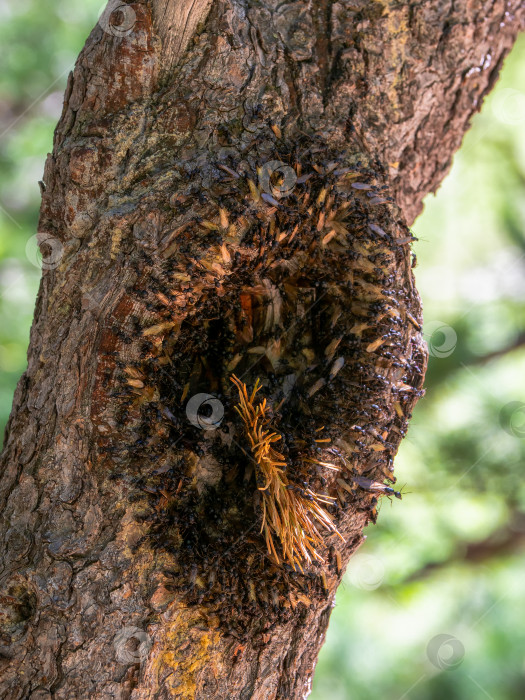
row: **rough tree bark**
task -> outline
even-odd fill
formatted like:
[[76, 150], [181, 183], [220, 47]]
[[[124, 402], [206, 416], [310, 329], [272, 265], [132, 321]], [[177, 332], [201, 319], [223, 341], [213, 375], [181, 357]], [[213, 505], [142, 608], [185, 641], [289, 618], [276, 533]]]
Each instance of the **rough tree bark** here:
[[[114, 3], [89, 37], [67, 86], [64, 108], [43, 178], [40, 232], [45, 262], [25, 373], [17, 388], [2, 461], [1, 503], [0, 696], [7, 698], [303, 698], [307, 693], [343, 569], [375, 512], [376, 490], [391, 474], [393, 458], [422, 385], [427, 353], [420, 332], [420, 304], [413, 280], [409, 230], [425, 194], [440, 184], [471, 117], [492, 85], [525, 16], [518, 0], [458, 0], [396, 1], [152, 0], [128, 5]], [[260, 531], [265, 491], [242, 421], [234, 409], [239, 397], [230, 379], [234, 372], [250, 389], [259, 377], [287, 468], [288, 489], [304, 504], [316, 501], [307, 489], [336, 499], [325, 506], [341, 535], [323, 530], [322, 562], [303, 562], [304, 574], [283, 561], [278, 535], [274, 534], [277, 558], [270, 555]], [[218, 397], [197, 415], [187, 408], [188, 399], [202, 393]], [[222, 421], [215, 431], [199, 429], [199, 422], [218, 409]]]

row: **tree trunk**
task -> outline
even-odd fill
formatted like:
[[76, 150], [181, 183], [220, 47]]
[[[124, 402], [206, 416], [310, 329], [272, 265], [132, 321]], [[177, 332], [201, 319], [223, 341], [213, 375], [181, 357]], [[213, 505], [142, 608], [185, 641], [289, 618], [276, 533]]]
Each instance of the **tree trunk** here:
[[[377, 497], [393, 493], [392, 461], [421, 388], [426, 361], [419, 298], [413, 282], [410, 226], [426, 193], [439, 186], [471, 117], [492, 85], [525, 15], [518, 0], [340, 1], [151, 0], [133, 4], [111, 3], [86, 43], [68, 83], [63, 112], [45, 169], [39, 231], [44, 263], [26, 371], [17, 388], [2, 460], [1, 507], [0, 696], [4, 698], [305, 698], [341, 577], [368, 521], [375, 520]], [[259, 378], [261, 387], [243, 412], [238, 386], [252, 390]]]

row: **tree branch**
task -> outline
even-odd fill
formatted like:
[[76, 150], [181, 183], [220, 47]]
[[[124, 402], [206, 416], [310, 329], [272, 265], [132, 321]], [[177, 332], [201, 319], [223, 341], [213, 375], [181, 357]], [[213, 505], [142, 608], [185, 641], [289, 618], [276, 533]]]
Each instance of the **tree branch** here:
[[[95, 27], [76, 65], [45, 172], [39, 232], [59, 253], [43, 272], [25, 375], [17, 387], [2, 463], [0, 536], [3, 548], [2, 654], [9, 659], [0, 681], [2, 697], [254, 698], [305, 697], [345, 563], [362, 541], [362, 527], [376, 515], [374, 507], [421, 388], [426, 361], [419, 298], [413, 282], [408, 221], [412, 221], [428, 188], [438, 184], [471, 116], [488, 88], [525, 15], [525, 8], [498, 2], [356, 3], [251, 2], [216, 0], [209, 9], [207, 3], [133, 3], [134, 27], [123, 37]], [[302, 497], [323, 492], [343, 542], [323, 530], [322, 563], [306, 565], [304, 573], [277, 561], [258, 534], [263, 519], [260, 476], [229, 390], [233, 371], [251, 388], [260, 377], [290, 487]], [[222, 428], [209, 433], [189, 418], [188, 398], [212, 393], [224, 409]], [[470, 74], [490, 49], [492, 65]], [[136, 646], [128, 649], [125, 636], [132, 627]]]

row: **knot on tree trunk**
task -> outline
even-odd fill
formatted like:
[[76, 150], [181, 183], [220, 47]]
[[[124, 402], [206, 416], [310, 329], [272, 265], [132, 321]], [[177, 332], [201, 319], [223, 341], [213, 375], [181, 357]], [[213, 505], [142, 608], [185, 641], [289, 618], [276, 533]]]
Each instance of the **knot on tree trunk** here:
[[[380, 167], [373, 169], [356, 156], [325, 154], [313, 138], [309, 146], [282, 145], [270, 159], [252, 166], [218, 159], [206, 165], [207, 187], [188, 180], [170, 196], [173, 212], [155, 214], [156, 248], [145, 241], [128, 264], [136, 276], [117, 302], [101, 336], [101, 353], [92, 417], [99, 434], [99, 473], [125, 485], [144, 533], [136, 546], [164, 551], [171, 565], [163, 567], [169, 588], [183, 593], [187, 602], [206, 606], [225, 626], [245, 635], [263, 620], [289, 618], [297, 604], [307, 605], [333, 590], [351, 550], [360, 542], [362, 525], [375, 520], [378, 497], [394, 493], [393, 458], [422, 385], [427, 355], [421, 337], [419, 300], [413, 286], [409, 232], [391, 198]], [[257, 457], [258, 443], [236, 411], [241, 386], [251, 391], [256, 383], [279, 458], [271, 485]], [[120, 225], [122, 242], [144, 229], [135, 216]]]

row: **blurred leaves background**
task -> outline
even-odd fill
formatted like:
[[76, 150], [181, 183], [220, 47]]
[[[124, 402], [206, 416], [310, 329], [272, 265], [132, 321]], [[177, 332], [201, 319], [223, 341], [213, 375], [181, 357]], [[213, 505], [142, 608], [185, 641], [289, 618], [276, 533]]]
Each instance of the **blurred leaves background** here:
[[[312, 700], [465, 700], [469, 699], [516, 700], [525, 698], [525, 558], [525, 479], [525, 156], [525, 40], [522, 36], [505, 63], [499, 82], [475, 120], [438, 194], [427, 197], [425, 211], [413, 226], [418, 264], [416, 275], [425, 310], [425, 331], [431, 353], [426, 396], [419, 404], [395, 465], [399, 485], [404, 487], [404, 500], [391, 503], [384, 499], [377, 525], [367, 528], [368, 539], [351, 563], [342, 585], [314, 679]], [[56, 0], [51, 6], [32, 0], [0, 0], [0, 241], [0, 423], [6, 425], [15, 385], [25, 368], [30, 326], [40, 274], [34, 243], [40, 198], [38, 184], [60, 112], [67, 74], [103, 6], [100, 0]]]

